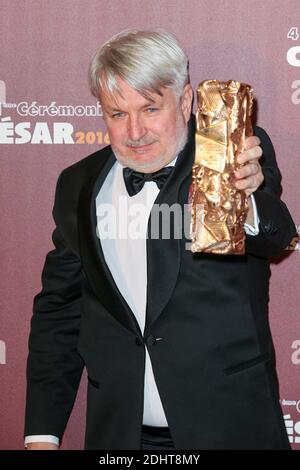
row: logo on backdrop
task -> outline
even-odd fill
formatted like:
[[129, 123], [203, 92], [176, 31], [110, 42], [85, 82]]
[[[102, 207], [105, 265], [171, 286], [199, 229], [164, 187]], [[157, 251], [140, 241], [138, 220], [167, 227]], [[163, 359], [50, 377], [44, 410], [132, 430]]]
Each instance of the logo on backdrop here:
[[0, 365], [2, 364], [6, 364], [6, 345], [4, 341], [2, 340], [0, 340]]
[[[286, 57], [288, 64], [294, 67], [300, 67], [300, 45], [294, 45], [288, 49]], [[296, 105], [300, 103], [300, 80], [294, 80], [291, 85], [292, 90], [293, 90], [291, 98], [292, 103]], [[288, 32], [287, 37], [289, 40], [296, 41], [300, 42], [299, 40], [300, 36], [299, 34], [298, 27], [291, 27]]]
[[291, 361], [293, 365], [299, 365], [300, 363], [300, 340], [294, 340], [291, 346], [291, 347], [293, 351], [291, 357]]
[[288, 436], [290, 443], [300, 444], [300, 400], [292, 400], [282, 399], [281, 404], [284, 414], [284, 418]]
[[[30, 102], [24, 101], [17, 103], [7, 102], [7, 90], [6, 83], [0, 79], [0, 144], [95, 144], [109, 144], [108, 134], [101, 131], [86, 131], [75, 130], [73, 124], [67, 120], [71, 117], [98, 117], [102, 116], [102, 110], [99, 102], [95, 105], [70, 105], [58, 104], [55, 100], [47, 104], [42, 104], [35, 101]], [[52, 118], [63, 118], [63, 121], [53, 122], [48, 122]]]

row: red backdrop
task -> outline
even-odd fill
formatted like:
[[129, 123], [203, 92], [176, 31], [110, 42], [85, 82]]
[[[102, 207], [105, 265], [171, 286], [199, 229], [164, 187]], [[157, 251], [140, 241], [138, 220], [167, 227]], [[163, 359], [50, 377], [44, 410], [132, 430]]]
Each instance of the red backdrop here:
[[[185, 0], [154, 0], [147, 2], [135, 0], [91, 0], [84, 2], [77, 0], [2, 0], [0, 20], [1, 53], [0, 58], [0, 148], [1, 161], [0, 184], [1, 225], [0, 244], [1, 274], [0, 278], [1, 326], [0, 334], [1, 414], [0, 445], [2, 449], [18, 449], [23, 447], [23, 431], [27, 342], [33, 297], [40, 289], [40, 278], [46, 252], [52, 248], [51, 233], [54, 226], [51, 216], [56, 179], [61, 169], [82, 158], [105, 144], [105, 129], [95, 101], [88, 91], [87, 71], [90, 58], [100, 44], [121, 30], [130, 28], [147, 29], [160, 27], [175, 33], [190, 57], [191, 82], [194, 87], [202, 80], [212, 78], [223, 80], [233, 79], [250, 83], [253, 87], [257, 102], [257, 124], [265, 128], [274, 143], [283, 177], [283, 199], [287, 202], [295, 221], [299, 224], [298, 207], [300, 78], [300, 5], [299, 0], [285, 1], [281, 8], [277, 0]], [[282, 404], [290, 439], [295, 449], [300, 449], [300, 383], [298, 378], [300, 365], [300, 338], [298, 309], [300, 294], [296, 287], [299, 245], [295, 245], [281, 260], [274, 260], [272, 266], [270, 320], [276, 347]], [[83, 447], [85, 404], [85, 377], [65, 436], [63, 448], [79, 449]]]

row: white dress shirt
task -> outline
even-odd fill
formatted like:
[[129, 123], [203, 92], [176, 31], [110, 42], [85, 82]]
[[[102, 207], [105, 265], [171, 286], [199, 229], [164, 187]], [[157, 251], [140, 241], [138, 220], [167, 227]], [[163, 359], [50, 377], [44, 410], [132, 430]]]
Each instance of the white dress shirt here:
[[[130, 198], [127, 192], [123, 177], [123, 167], [117, 160], [107, 176], [96, 198], [97, 232], [102, 248], [104, 257], [107, 265], [119, 290], [136, 317], [138, 323], [142, 332], [144, 331], [146, 314], [147, 270], [146, 235], [149, 216], [154, 202], [160, 191], [154, 181], [146, 182], [140, 192]], [[153, 373], [150, 356], [145, 345], [144, 405], [143, 416], [143, 424], [155, 426], [168, 426], [166, 418]], [[245, 230], [248, 235], [256, 235], [260, 232], [258, 227], [259, 221], [254, 196], [251, 194], [254, 216], [254, 226], [244, 225]], [[35, 435], [25, 437], [25, 445], [31, 442], [50, 442], [59, 445], [59, 440], [56, 436], [46, 435]], [[174, 166], [177, 158], [167, 165]]]

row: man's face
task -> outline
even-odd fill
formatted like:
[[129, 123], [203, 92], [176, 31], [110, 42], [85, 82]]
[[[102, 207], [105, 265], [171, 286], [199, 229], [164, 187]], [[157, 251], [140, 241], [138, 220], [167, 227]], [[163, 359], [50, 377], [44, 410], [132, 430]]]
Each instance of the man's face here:
[[185, 144], [187, 133], [187, 122], [191, 114], [192, 91], [190, 85], [186, 85], [179, 103], [171, 89], [161, 88], [162, 96], [152, 92], [151, 99], [147, 99], [119, 78], [118, 83], [121, 92], [113, 95], [104, 92], [100, 92], [100, 101], [112, 148], [120, 163], [135, 170], [147, 173], [157, 171], [172, 161]]

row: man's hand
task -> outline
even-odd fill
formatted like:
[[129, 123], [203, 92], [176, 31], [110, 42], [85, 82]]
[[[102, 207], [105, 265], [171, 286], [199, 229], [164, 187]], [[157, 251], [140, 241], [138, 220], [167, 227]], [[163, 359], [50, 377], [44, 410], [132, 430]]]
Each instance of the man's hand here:
[[238, 163], [245, 165], [239, 169], [235, 171], [235, 176], [237, 180], [235, 184], [236, 188], [240, 190], [244, 190], [247, 196], [250, 196], [260, 186], [264, 179], [261, 167], [258, 161], [262, 154], [262, 150], [260, 146], [260, 140], [257, 136], [252, 136], [245, 139], [244, 144], [244, 150], [237, 158]]
[[26, 449], [29, 450], [58, 450], [59, 448], [60, 447], [55, 444], [47, 442], [35, 442], [33, 443], [28, 443]]
[[260, 146], [260, 139], [254, 135], [244, 140], [244, 150], [237, 158], [238, 163], [245, 165], [235, 172], [236, 181], [235, 185], [237, 189], [244, 190], [248, 198], [249, 209], [246, 223], [253, 226], [254, 220], [251, 198], [249, 196], [260, 186], [264, 179], [261, 167], [258, 160], [262, 155], [262, 150]]

